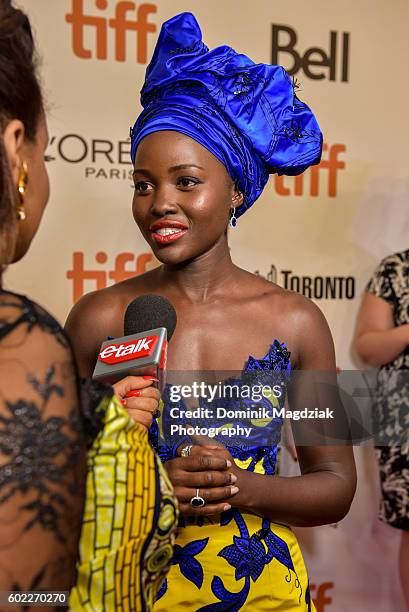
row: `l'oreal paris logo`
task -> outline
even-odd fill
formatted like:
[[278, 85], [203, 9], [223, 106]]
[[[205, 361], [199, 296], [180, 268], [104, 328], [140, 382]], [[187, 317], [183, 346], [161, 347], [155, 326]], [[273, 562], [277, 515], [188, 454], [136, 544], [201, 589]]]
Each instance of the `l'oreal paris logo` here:
[[148, 336], [127, 342], [116, 344], [111, 344], [104, 347], [99, 354], [99, 360], [107, 364], [111, 365], [130, 360], [146, 357], [151, 355], [158, 340], [158, 336]]

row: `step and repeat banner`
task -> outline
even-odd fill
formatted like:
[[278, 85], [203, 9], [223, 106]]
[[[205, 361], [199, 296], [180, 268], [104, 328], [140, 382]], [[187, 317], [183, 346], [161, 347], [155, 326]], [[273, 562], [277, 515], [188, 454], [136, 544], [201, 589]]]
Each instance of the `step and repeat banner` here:
[[[299, 97], [313, 107], [322, 127], [325, 145], [321, 164], [298, 177], [272, 177], [261, 198], [230, 233], [232, 256], [238, 265], [314, 300], [326, 315], [335, 339], [338, 367], [344, 370], [360, 367], [351, 349], [354, 322], [364, 286], [381, 256], [409, 247], [409, 167], [408, 162], [409, 122], [405, 113], [409, 84], [404, 71], [409, 53], [409, 4], [404, 0], [387, 3], [380, 0], [329, 2], [315, 0], [280, 3], [269, 0], [158, 0], [150, 2], [111, 0], [19, 0], [34, 24], [41, 56], [41, 69], [47, 105], [50, 144], [47, 152], [51, 182], [51, 197], [42, 226], [28, 257], [6, 272], [6, 287], [27, 294], [42, 303], [62, 321], [82, 294], [147, 271], [157, 265], [134, 223], [131, 212], [132, 193], [129, 130], [140, 110], [139, 91], [162, 22], [180, 11], [191, 11], [197, 17], [209, 48], [226, 43], [258, 62], [281, 63], [297, 81]], [[339, 525], [298, 531], [307, 563], [318, 612], [396, 612], [404, 609], [398, 579], [397, 558], [400, 533], [377, 521], [378, 475], [371, 447], [356, 448], [359, 477], [358, 491], [350, 513]]]

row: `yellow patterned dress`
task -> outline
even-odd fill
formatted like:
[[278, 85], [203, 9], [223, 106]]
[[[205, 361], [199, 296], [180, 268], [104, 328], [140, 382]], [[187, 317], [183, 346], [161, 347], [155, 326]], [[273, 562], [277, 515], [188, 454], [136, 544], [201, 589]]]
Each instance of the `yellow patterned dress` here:
[[80, 540], [77, 582], [70, 595], [70, 610], [91, 612], [138, 611], [151, 611], [159, 588], [169, 568], [173, 551], [173, 543], [177, 518], [177, 508], [171, 485], [165, 472], [149, 443], [147, 430], [131, 419], [118, 400], [114, 397], [106, 400], [99, 410], [104, 414], [102, 426], [88, 454], [88, 466], [86, 496], [82, 531]]
[[[153, 612], [185, 611], [216, 612], [232, 612], [243, 610], [250, 612], [274, 611], [279, 612], [313, 612], [315, 608], [310, 596], [308, 577], [298, 542], [290, 527], [250, 514], [240, 512], [233, 508], [218, 517], [192, 520], [181, 518], [170, 572], [161, 588]], [[282, 422], [279, 417], [251, 422], [255, 436], [252, 446], [227, 446], [238, 467], [264, 474], [275, 474]], [[290, 353], [276, 339], [263, 359], [249, 358], [242, 374], [257, 371], [264, 375], [271, 372], [280, 373], [285, 380], [290, 372]], [[164, 408], [162, 421], [151, 429], [151, 439], [164, 461], [174, 456], [178, 444], [166, 443], [166, 405], [171, 399], [164, 394]], [[284, 395], [279, 401], [273, 398], [264, 398], [271, 410], [272, 404], [283, 405]], [[269, 430], [269, 445], [262, 441]], [[257, 445], [257, 433], [261, 434]]]

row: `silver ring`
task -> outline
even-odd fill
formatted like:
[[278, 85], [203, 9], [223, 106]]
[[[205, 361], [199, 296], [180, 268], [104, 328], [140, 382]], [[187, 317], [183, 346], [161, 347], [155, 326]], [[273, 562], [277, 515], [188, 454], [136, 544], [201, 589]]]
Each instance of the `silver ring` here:
[[203, 507], [205, 504], [206, 503], [204, 499], [199, 494], [199, 490], [197, 487], [196, 491], [196, 495], [193, 497], [192, 497], [190, 501], [190, 505], [197, 508], [199, 507]]
[[181, 452], [181, 456], [184, 457], [189, 457], [191, 453], [193, 446], [192, 444], [191, 444], [184, 447]]

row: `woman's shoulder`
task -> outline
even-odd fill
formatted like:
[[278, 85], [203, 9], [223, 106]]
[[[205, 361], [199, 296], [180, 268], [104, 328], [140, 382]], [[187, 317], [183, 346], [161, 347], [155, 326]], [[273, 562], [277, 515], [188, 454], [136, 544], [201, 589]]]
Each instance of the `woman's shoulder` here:
[[3, 338], [21, 325], [25, 325], [30, 332], [35, 328], [47, 334], [52, 334], [57, 336], [61, 336], [61, 340], [65, 339], [63, 330], [59, 322], [43, 307], [25, 295], [2, 289], [0, 292], [0, 338]]
[[82, 377], [89, 377], [92, 372], [98, 349], [107, 337], [117, 337], [123, 335], [123, 297], [114, 286], [104, 289], [85, 294], [72, 308], [65, 323], [65, 330], [71, 340]]
[[70, 342], [59, 322], [44, 308], [28, 297], [14, 292], [0, 290], [0, 372], [1, 384], [6, 388], [16, 387], [18, 380], [20, 385], [27, 384], [44, 391], [60, 373], [64, 371], [64, 380], [68, 380], [71, 371], [75, 379], [75, 369], [72, 350]]
[[324, 315], [319, 307], [310, 299], [299, 293], [283, 288], [276, 284], [261, 278], [256, 284], [259, 297], [256, 302], [257, 306], [254, 310], [256, 317], [264, 322], [264, 333], [268, 333], [272, 337], [280, 339], [291, 352], [293, 365], [300, 362], [302, 354], [306, 352], [306, 346], [310, 353], [311, 346], [322, 341], [323, 344], [331, 345], [332, 341], [328, 324]]
[[400, 251], [384, 256], [378, 265], [378, 269], [386, 271], [392, 271], [402, 266], [409, 266], [409, 249], [404, 250]]
[[271, 310], [274, 314], [274, 320], [278, 322], [277, 328], [279, 333], [284, 340], [287, 348], [291, 351], [291, 359], [294, 369], [314, 369], [318, 370], [335, 369], [335, 350], [331, 332], [325, 316], [317, 304], [310, 299], [300, 294], [280, 287], [276, 293], [275, 300], [271, 299]]
[[20, 294], [13, 291], [4, 289], [0, 289], [0, 307], [3, 315], [7, 313], [13, 318], [13, 314], [17, 317], [22, 311], [30, 309], [35, 309], [38, 305], [26, 295]]
[[82, 326], [89, 323], [97, 327], [102, 326], [104, 329], [117, 328], [119, 318], [121, 327], [122, 325], [124, 312], [131, 301], [140, 295], [151, 292], [147, 289], [146, 274], [126, 280], [108, 287], [85, 294], [73, 307], [70, 312], [66, 325], [70, 326], [74, 321], [76, 326], [79, 322]]
[[320, 308], [310, 299], [299, 293], [282, 287], [276, 283], [255, 275], [251, 275], [254, 279], [254, 285], [260, 300], [263, 304], [265, 309], [269, 312], [276, 311], [289, 317], [308, 318], [323, 316]]
[[404, 250], [387, 255], [382, 258], [375, 268], [366, 286], [365, 291], [392, 303], [394, 303], [397, 296], [401, 293], [403, 286], [402, 279], [407, 278], [409, 270], [409, 250]]
[[128, 280], [103, 289], [86, 294], [74, 305], [69, 314], [65, 325], [65, 329], [71, 339], [81, 375], [85, 377], [91, 376], [100, 344], [109, 337], [118, 337], [123, 336], [124, 324], [124, 315], [127, 307], [131, 301], [140, 295], [152, 292], [138, 276]]

